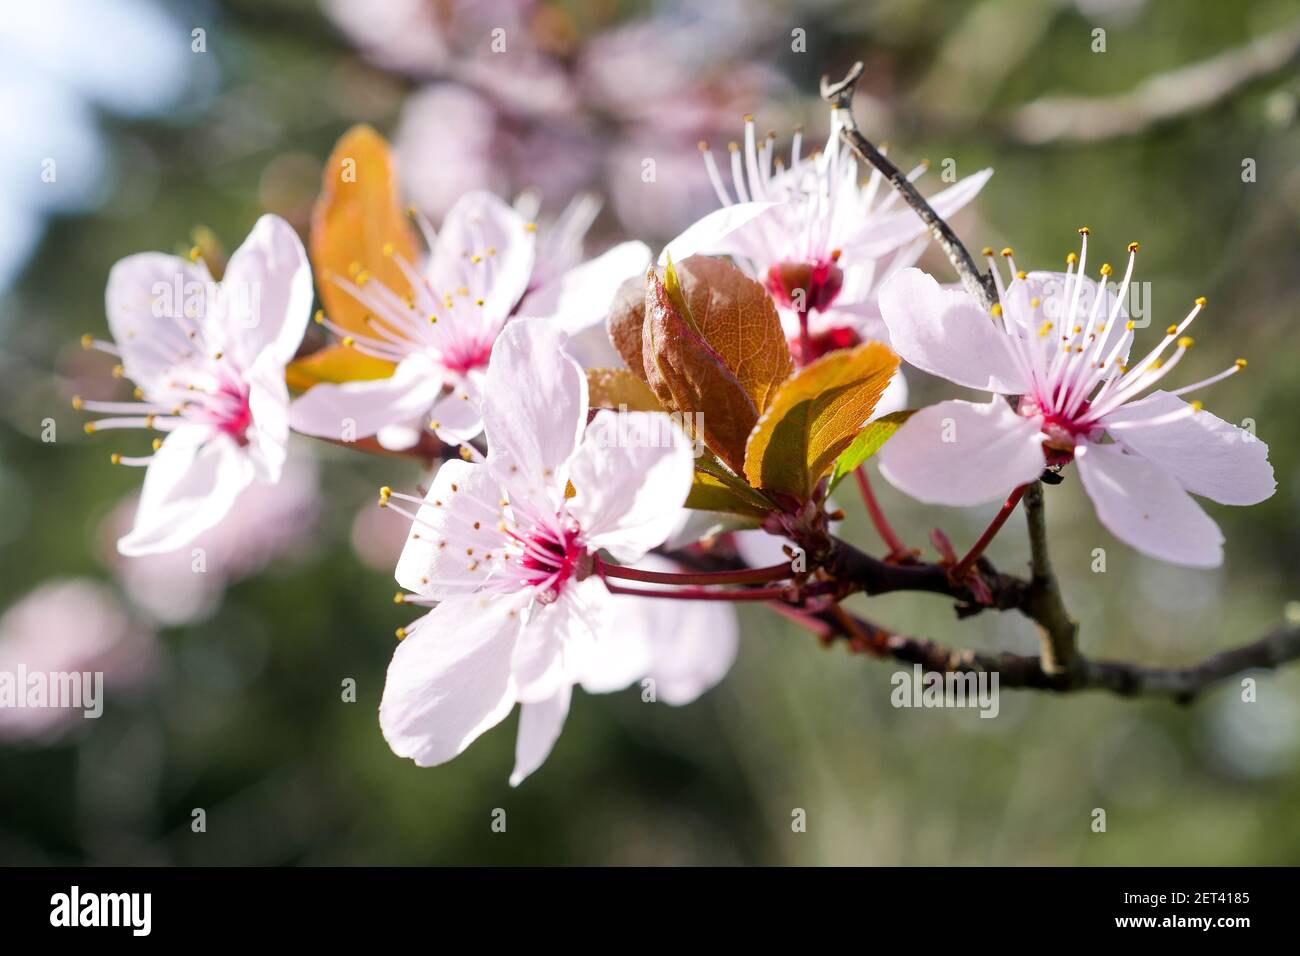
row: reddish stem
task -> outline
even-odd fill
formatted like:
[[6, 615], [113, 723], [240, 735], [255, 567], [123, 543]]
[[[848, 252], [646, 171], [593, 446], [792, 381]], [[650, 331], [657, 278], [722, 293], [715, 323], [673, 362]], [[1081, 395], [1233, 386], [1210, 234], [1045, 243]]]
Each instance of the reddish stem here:
[[788, 591], [787, 587], [774, 587], [737, 590], [712, 590], [704, 588], [686, 587], [669, 590], [647, 590], [622, 587], [606, 580], [606, 586], [611, 593], [651, 598], [686, 600], [727, 601], [771, 601], [783, 599]]
[[603, 576], [644, 582], [685, 585], [734, 584], [756, 584], [788, 579], [794, 576], [790, 566], [786, 563], [761, 568], [704, 572], [660, 572], [610, 564], [596, 558], [597, 570]]
[[813, 350], [811, 335], [809, 329], [807, 308], [797, 311], [799, 326], [800, 357], [799, 366], [807, 365], [812, 360]]
[[893, 530], [883, 512], [871, 486], [864, 466], [860, 466], [854, 473], [862, 497], [872, 523], [885, 544], [889, 549], [891, 557], [900, 558], [910, 556], [910, 553]]
[[1016, 488], [1005, 501], [1002, 507], [966, 555], [955, 565], [950, 573], [951, 579], [958, 582], [964, 581], [974, 565], [1014, 510], [1029, 487], [1029, 483]]

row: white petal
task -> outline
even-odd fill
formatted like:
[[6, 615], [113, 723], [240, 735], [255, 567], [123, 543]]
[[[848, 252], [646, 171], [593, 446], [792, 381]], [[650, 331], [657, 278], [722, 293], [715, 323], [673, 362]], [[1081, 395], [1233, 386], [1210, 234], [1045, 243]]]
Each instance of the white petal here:
[[[140, 253], [120, 260], [111, 268], [105, 294], [106, 312], [111, 332], [120, 349], [126, 376], [148, 390], [175, 364], [175, 357], [194, 351], [196, 345], [187, 337], [187, 329], [209, 311], [209, 291], [217, 288], [205, 268], [179, 257], [157, 253]], [[182, 319], [188, 302], [197, 318]]]
[[568, 502], [569, 512], [580, 522], [589, 549], [608, 549], [620, 561], [634, 560], [664, 541], [676, 526], [693, 480], [694, 462], [690, 441], [667, 414], [602, 410], [597, 413], [570, 463], [569, 478], [577, 494]]
[[[844, 247], [859, 256], [877, 258], [892, 252], [927, 231], [927, 227], [912, 209], [906, 207], [869, 221], [865, 225], [859, 237], [845, 241]], [[928, 202], [940, 218], [948, 218], [974, 199], [994, 172], [991, 168], [986, 168], [963, 179], [946, 189], [929, 198]]]
[[349, 441], [375, 434], [386, 426], [409, 424], [413, 419], [425, 421], [442, 388], [441, 371], [423, 355], [414, 355], [403, 360], [390, 378], [348, 382], [343, 384], [323, 383], [314, 386], [292, 403], [290, 411], [290, 426], [299, 433], [341, 441]]
[[550, 698], [540, 701], [521, 704], [517, 735], [515, 767], [510, 777], [510, 786], [518, 786], [526, 778], [539, 768], [549, 755], [564, 725], [569, 709], [572, 690], [570, 685], [565, 685]]
[[659, 264], [664, 265], [670, 256], [675, 263], [696, 254], [717, 255], [749, 255], [754, 246], [754, 239], [762, 237], [762, 230], [766, 228], [764, 214], [782, 204], [766, 202], [735, 203], [716, 210], [694, 223], [669, 243], [659, 256]]
[[644, 275], [652, 257], [649, 249], [643, 242], [631, 241], [617, 245], [598, 257], [573, 268], [528, 294], [520, 305], [519, 312], [522, 316], [550, 317], [564, 331], [572, 335], [603, 321], [608, 314], [616, 292], [622, 283], [632, 277]]
[[454, 384], [451, 391], [444, 394], [437, 400], [429, 414], [429, 425], [446, 444], [455, 445], [468, 442], [483, 431], [483, 420], [481, 410], [482, 387], [483, 373], [472, 371]]
[[[489, 556], [499, 553], [507, 539], [499, 529], [502, 491], [485, 465], [452, 459], [440, 466], [412, 525], [395, 571], [395, 579], [406, 590], [437, 600], [470, 593], [484, 586], [494, 564]], [[403, 520], [394, 513], [392, 520]]]
[[733, 532], [732, 541], [740, 558], [751, 567], [766, 567], [790, 561], [783, 548], [793, 544], [786, 537], [771, 534], [760, 528], [755, 528]]
[[247, 377], [249, 392], [248, 400], [252, 421], [246, 432], [248, 444], [246, 448], [257, 478], [264, 483], [273, 484], [278, 482], [287, 457], [289, 396], [282, 366], [276, 357], [268, 352]]
[[[484, 300], [481, 313], [487, 321], [500, 322], [508, 316], [527, 289], [534, 262], [535, 237], [525, 220], [509, 205], [492, 193], [478, 191], [465, 194], [449, 211], [438, 234], [430, 262], [430, 281], [439, 296], [451, 295], [470, 303], [479, 298]], [[464, 296], [457, 291], [462, 288], [468, 291]]]
[[562, 500], [567, 472], [564, 465], [573, 453], [586, 422], [588, 404], [586, 375], [580, 366], [562, 350], [566, 336], [545, 319], [522, 319], [509, 323], [498, 338], [489, 363], [482, 409], [489, 450], [489, 464], [510, 492], [512, 503], [529, 505], [540, 513], [554, 514]]
[[612, 629], [612, 597], [599, 578], [592, 576], [580, 582], [571, 580], [565, 584], [557, 600], [547, 604], [536, 602], [532, 605], [515, 652], [512, 666], [520, 700], [530, 702], [550, 698], [564, 686], [572, 686], [586, 671], [594, 648], [600, 637]]
[[969, 507], [1003, 499], [1018, 485], [1037, 479], [1046, 465], [1039, 420], [1018, 416], [1000, 397], [984, 405], [952, 400], [919, 410], [892, 436], [879, 453], [880, 473], [898, 489], [924, 503]]
[[980, 310], [966, 292], [945, 290], [930, 276], [913, 267], [901, 271], [884, 284], [879, 295], [881, 313], [889, 329], [892, 346], [904, 360], [923, 370], [968, 387], [1005, 394], [1020, 394], [1028, 390], [1028, 383], [1016, 359], [1010, 337], [996, 327], [992, 318]]
[[482, 733], [503, 720], [515, 703], [510, 661], [520, 624], [516, 603], [472, 595], [443, 602], [418, 621], [397, 648], [389, 666], [379, 712], [381, 731], [395, 754], [413, 759], [419, 766], [432, 766], [448, 761], [460, 753]]
[[118, 549], [124, 555], [131, 556], [172, 551], [191, 543], [199, 534], [218, 523], [228, 512], [241, 492], [253, 480], [254, 470], [249, 458], [230, 437], [214, 433], [205, 426], [185, 425], [170, 432], [148, 466], [132, 531], [118, 541]]
[[[582, 685], [590, 694], [617, 691], [644, 677], [654, 681], [655, 699], [674, 705], [686, 704], [716, 684], [727, 673], [736, 658], [739, 636], [735, 612], [731, 605], [614, 595], [611, 600], [613, 618], [611, 626], [599, 635], [582, 677]], [[672, 562], [655, 555], [648, 555], [636, 564], [646, 570], [665, 571], [681, 570]], [[652, 590], [666, 590], [670, 586], [638, 583], [636, 587]]]
[[891, 379], [877, 403], [869, 420], [873, 421], [884, 416], [903, 410], [907, 407], [909, 395], [909, 388], [905, 377], [900, 367]]
[[[1186, 490], [1224, 504], [1252, 505], [1271, 497], [1276, 488], [1273, 468], [1268, 460], [1268, 446], [1250, 433], [1202, 410], [1187, 417], [1152, 425], [1128, 424], [1116, 432], [1116, 439], [1129, 449], [1151, 460], [1175, 477]], [[1104, 423], [1134, 423], [1178, 413], [1188, 408], [1184, 401], [1163, 391], [1157, 391], [1141, 401], [1129, 404], [1106, 417]]]
[[1101, 523], [1118, 538], [1143, 553], [1172, 563], [1196, 567], [1215, 567], [1223, 562], [1223, 537], [1217, 526], [1169, 473], [1150, 460], [1136, 454], [1126, 452], [1117, 444], [1102, 445], [1089, 443], [1076, 449], [1076, 460], [1084, 487], [1092, 499]]
[[267, 348], [281, 367], [292, 360], [301, 342], [310, 317], [313, 294], [310, 268], [305, 251], [297, 234], [287, 222], [275, 215], [263, 215], [231, 258], [221, 281], [222, 312], [227, 345], [249, 365]]

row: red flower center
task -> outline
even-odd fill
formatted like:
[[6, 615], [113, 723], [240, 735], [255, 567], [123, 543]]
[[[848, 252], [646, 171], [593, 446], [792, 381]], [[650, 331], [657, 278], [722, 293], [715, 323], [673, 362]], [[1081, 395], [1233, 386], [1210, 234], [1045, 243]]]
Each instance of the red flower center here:
[[843, 272], [837, 265], [838, 253], [833, 253], [831, 258], [810, 262], [781, 262], [769, 268], [765, 286], [780, 305], [802, 312], [824, 311], [830, 307], [840, 291], [843, 283]]

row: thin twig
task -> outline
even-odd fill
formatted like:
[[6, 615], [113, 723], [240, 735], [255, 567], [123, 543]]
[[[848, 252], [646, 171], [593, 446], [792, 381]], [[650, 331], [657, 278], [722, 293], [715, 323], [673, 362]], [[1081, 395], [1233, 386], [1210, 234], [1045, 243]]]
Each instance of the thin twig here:
[[966, 248], [946, 221], [938, 215], [906, 176], [858, 130], [851, 108], [855, 85], [865, 68], [859, 60], [842, 80], [832, 84], [826, 76], [821, 81], [821, 96], [840, 112], [840, 136], [861, 160], [875, 167], [918, 215], [957, 271], [963, 286], [987, 311], [996, 299], [996, 291], [992, 277], [981, 272]]

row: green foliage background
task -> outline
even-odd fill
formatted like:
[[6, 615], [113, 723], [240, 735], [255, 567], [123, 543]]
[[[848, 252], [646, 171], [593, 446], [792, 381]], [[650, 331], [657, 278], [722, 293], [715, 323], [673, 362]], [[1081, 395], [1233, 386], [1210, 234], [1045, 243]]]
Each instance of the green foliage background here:
[[[551, 760], [519, 790], [509, 789], [515, 717], [443, 769], [421, 770], [389, 753], [375, 719], [394, 628], [410, 615], [391, 603], [392, 580], [359, 564], [347, 540], [353, 515], [380, 484], [415, 480], [405, 464], [324, 450], [325, 518], [306, 559], [234, 586], [209, 622], [163, 632], [169, 662], [156, 688], [56, 746], [0, 748], [0, 863], [352, 864], [371, 863], [1300, 864], [1300, 666], [1259, 678], [1258, 703], [1243, 704], [1233, 683], [1189, 707], [1092, 695], [1061, 698], [1006, 691], [996, 721], [965, 711], [894, 710], [888, 700], [893, 666], [822, 648], [761, 609], [741, 608], [741, 659], [719, 688], [687, 708], [643, 705], [635, 692], [577, 699]], [[1208, 506], [1228, 537], [1225, 568], [1206, 573], [1159, 566], [1123, 548], [1098, 526], [1073, 475], [1047, 496], [1057, 568], [1089, 654], [1176, 664], [1255, 638], [1280, 621], [1297, 592], [1300, 519], [1295, 410], [1300, 404], [1300, 129], [1295, 66], [1194, 115], [1103, 143], [1026, 145], [1009, 136], [1004, 118], [1020, 104], [1048, 94], [1117, 95], [1153, 75], [1220, 52], [1300, 17], [1297, 3], [1150, 0], [1126, 22], [1095, 19], [1087, 4], [1029, 0], [776, 4], [781, 25], [761, 53], [808, 98], [820, 74], [866, 59], [863, 128], [896, 143], [904, 160], [955, 158], [960, 173], [993, 164], [997, 174], [957, 227], [972, 247], [1014, 245], [1023, 268], [1056, 267], [1086, 222], [1106, 258], [1120, 263], [1128, 240], [1142, 241], [1138, 278], [1152, 282], [1156, 329], [1180, 317], [1196, 294], [1211, 300], [1181, 381], [1191, 381], [1245, 354], [1250, 370], [1202, 396], [1221, 418], [1253, 421], [1271, 448], [1280, 486], [1271, 501], [1250, 510]], [[99, 214], [56, 221], [19, 282], [2, 298], [0, 395], [0, 607], [52, 576], [107, 576], [97, 557], [98, 522], [141, 475], [108, 466], [106, 443], [84, 437], [62, 382], [82, 331], [103, 329], [103, 285], [112, 262], [139, 249], [174, 249], [201, 222], [234, 245], [265, 206], [301, 221], [333, 139], [361, 118], [390, 133], [405, 85], [367, 66], [309, 2], [242, 0], [200, 8], [221, 85], [200, 109], [109, 129], [124, 170], [119, 193]], [[990, 614], [960, 625], [941, 599], [894, 595], [857, 606], [897, 629], [969, 647], [1034, 650], [1026, 621]], [[913, 545], [939, 523], [961, 548], [989, 515], [922, 508], [882, 486], [881, 499]], [[1006, 570], [1023, 568], [1028, 550], [1017, 518], [990, 552]], [[878, 544], [846, 484], [844, 534], [873, 548]], [[819, 137], [826, 121], [815, 102], [790, 98], [782, 105]], [[807, 29], [808, 53], [789, 52], [790, 28]], [[58, 419], [59, 442], [38, 440], [43, 417]], [[125, 201], [145, 173], [153, 178], [146, 202]], [[918, 401], [949, 394], [912, 376]], [[340, 681], [356, 678], [358, 703], [340, 702]], [[189, 830], [194, 807], [207, 809], [207, 834]], [[1092, 30], [1106, 24], [1107, 52], [1092, 53]], [[1095, 807], [1107, 810], [1107, 833], [1089, 831]], [[506, 809], [507, 833], [491, 832], [493, 809]], [[807, 833], [791, 832], [794, 809], [807, 810]], [[1090, 571], [1097, 547], [1107, 549], [1107, 572]], [[1245, 157], [1257, 161], [1257, 182], [1241, 181]], [[581, 23], [589, 5], [568, 3]]]

